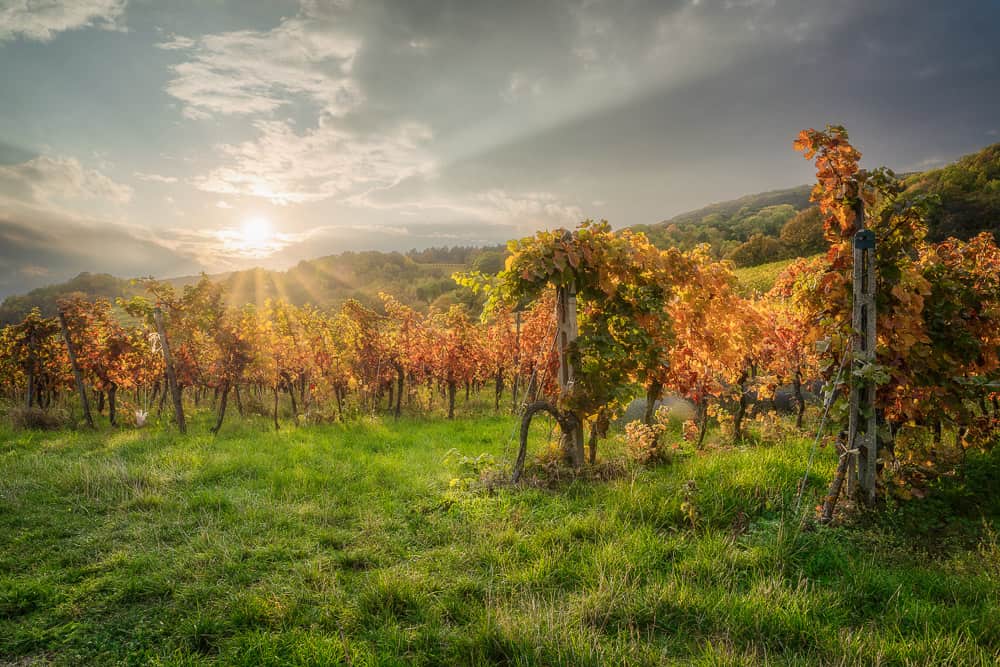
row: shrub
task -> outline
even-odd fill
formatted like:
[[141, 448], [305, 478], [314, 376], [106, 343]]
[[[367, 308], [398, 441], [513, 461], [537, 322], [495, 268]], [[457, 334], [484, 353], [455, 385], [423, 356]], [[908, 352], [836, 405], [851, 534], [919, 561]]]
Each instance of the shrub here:
[[339, 413], [332, 406], [318, 405], [310, 408], [307, 412], [298, 416], [300, 422], [311, 424], [328, 424], [335, 423], [341, 420]]
[[768, 411], [757, 414], [753, 420], [759, 429], [759, 436], [762, 441], [773, 442], [781, 442], [792, 436], [801, 435], [801, 431], [794, 426], [794, 422], [781, 416], [774, 411]]
[[654, 423], [648, 426], [640, 421], [634, 421], [627, 424], [625, 430], [626, 452], [630, 459], [641, 464], [648, 464], [666, 461], [670, 459], [670, 449], [678, 449], [679, 445], [675, 443], [669, 450], [665, 444], [665, 434], [672, 431], [675, 435], [678, 431], [686, 438], [687, 423], [683, 421], [678, 417], [675, 407], [664, 405], [656, 409]]
[[247, 391], [241, 394], [241, 401], [244, 414], [249, 415], [264, 416], [268, 416], [272, 415], [273, 405], [270, 401], [266, 402], [252, 391]]
[[58, 409], [43, 410], [37, 407], [30, 407], [16, 406], [9, 409], [8, 417], [13, 428], [17, 430], [57, 430], [67, 425], [69, 421], [68, 415], [64, 410]]
[[443, 461], [446, 464], [457, 464], [458, 471], [456, 476], [450, 480], [449, 487], [451, 491], [469, 491], [481, 488], [490, 491], [506, 482], [509, 475], [507, 470], [489, 453], [483, 453], [477, 456], [462, 455], [457, 449], [447, 451]]
[[698, 439], [700, 428], [696, 420], [692, 419], [684, 421], [683, 426], [683, 437], [686, 442], [694, 442]]
[[626, 425], [625, 434], [625, 439], [629, 458], [641, 464], [648, 464], [665, 459], [665, 453], [661, 445], [661, 438], [666, 429], [665, 424], [658, 420], [651, 425], [647, 425], [637, 420]]

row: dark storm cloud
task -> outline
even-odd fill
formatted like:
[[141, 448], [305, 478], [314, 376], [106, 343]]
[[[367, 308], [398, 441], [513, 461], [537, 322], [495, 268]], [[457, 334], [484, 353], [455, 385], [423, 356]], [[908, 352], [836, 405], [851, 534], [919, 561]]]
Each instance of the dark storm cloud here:
[[[440, 179], [458, 189], [497, 184], [512, 187], [559, 183], [585, 205], [587, 190], [613, 202], [618, 223], [648, 222], [716, 199], [806, 181], [809, 169], [789, 148], [797, 129], [833, 122], [847, 124], [870, 159], [904, 170], [938, 156], [954, 157], [990, 141], [988, 132], [1000, 117], [1000, 6], [992, 3], [939, 3], [927, 9], [908, 3], [705, 3], [689, 14], [684, 6], [616, 4], [617, 12], [592, 11], [591, 24], [600, 27], [596, 40], [576, 42], [593, 45], [595, 60], [608, 86], [625, 92], [592, 106], [568, 111], [563, 122], [552, 126], [524, 127], [504, 144], [488, 145], [445, 166]], [[565, 63], [575, 44], [555, 20], [541, 29], [555, 36], [541, 46], [562, 56], [534, 59], [530, 40], [518, 44], [515, 56], [472, 78], [474, 88], [486, 79], [495, 91], [503, 74], [522, 66], [550, 86], [575, 74]], [[377, 89], [386, 97], [383, 108], [397, 108], [406, 97], [414, 105], [442, 103], [442, 96], [420, 92], [418, 76], [408, 82], [392, 79]], [[655, 59], [660, 72], [647, 72], [642, 84], [628, 90], [611, 63], [633, 63], [626, 71], [640, 78], [642, 65], [658, 47], [669, 51], [674, 39], [684, 44], [666, 60]], [[427, 70], [461, 70], [452, 53], [425, 64]], [[476, 110], [485, 120], [498, 115], [502, 102], [494, 95], [493, 106]], [[699, 25], [703, 39], [685, 40], [685, 31]], [[677, 36], [650, 27], [665, 24], [674, 28]], [[393, 69], [382, 63], [372, 71]], [[588, 65], [577, 61], [577, 74]]]
[[[353, 182], [317, 190], [286, 166], [312, 160], [310, 172], [329, 175], [372, 171], [349, 159], [334, 160], [348, 136], [367, 153], [372, 147], [393, 156], [370, 201], [403, 202], [407, 196], [461, 198], [490, 189], [551, 191], [586, 209], [592, 199], [606, 200], [617, 223], [648, 222], [729, 195], [805, 181], [809, 171], [788, 149], [798, 128], [846, 122], [869, 154], [902, 168], [942, 154], [951, 157], [982, 144], [997, 109], [997, 7], [989, 3], [951, 3], [919, 8], [907, 2], [837, 3], [756, 0], [705, 2], [548, 2], [544, 3], [422, 2], [372, 2], [343, 7], [318, 3], [305, 5], [300, 27], [306, 34], [333, 36], [352, 46], [349, 69], [337, 74], [349, 77], [359, 92], [357, 107], [310, 127], [309, 123], [259, 125], [260, 139], [228, 150], [238, 160], [235, 172], [216, 171], [202, 183], [219, 191], [251, 191], [238, 175], [253, 172], [255, 185], [275, 182], [300, 200], [352, 195]], [[265, 146], [281, 167], [254, 170]], [[393, 141], [402, 128], [421, 128], [420, 140]]]

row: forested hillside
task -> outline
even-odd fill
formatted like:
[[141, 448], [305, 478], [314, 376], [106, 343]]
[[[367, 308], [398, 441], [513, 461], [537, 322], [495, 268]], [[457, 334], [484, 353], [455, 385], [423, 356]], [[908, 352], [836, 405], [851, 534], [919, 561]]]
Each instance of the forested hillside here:
[[113, 301], [118, 297], [130, 297], [141, 293], [142, 288], [132, 284], [131, 280], [117, 277], [104, 273], [92, 273], [84, 272], [67, 281], [32, 290], [26, 294], [7, 297], [0, 306], [0, 325], [11, 324], [20, 321], [34, 308], [38, 308], [45, 317], [54, 317], [57, 311], [56, 302], [62, 296], [76, 293], [84, 295], [89, 299], [103, 298]]
[[907, 178], [908, 193], [936, 195], [941, 202], [931, 210], [928, 221], [930, 241], [940, 241], [950, 236], [967, 239], [984, 230], [992, 231], [995, 238], [1000, 239], [1000, 142], [990, 146], [977, 153], [963, 157], [955, 163], [943, 168], [912, 175]]
[[[736, 251], [738, 247], [756, 235], [762, 235], [770, 239], [777, 239], [783, 226], [799, 211], [809, 208], [810, 186], [803, 185], [798, 187], [745, 196], [734, 200], [713, 204], [652, 225], [637, 225], [632, 229], [645, 232], [652, 242], [660, 248], [676, 247], [682, 250], [688, 250], [699, 244], [710, 243], [715, 258], [723, 258]], [[763, 261], [772, 261], [781, 257], [775, 256]], [[816, 228], [821, 228], [817, 219]]]
[[[637, 225], [632, 229], [645, 232], [652, 242], [660, 248], [673, 247], [688, 250], [699, 244], [708, 243], [715, 258], [731, 260], [740, 268], [814, 254], [825, 247], [819, 216], [809, 202], [810, 186], [804, 186], [750, 195], [698, 209], [652, 225]], [[928, 239], [939, 242], [950, 236], [968, 240], [982, 231], [990, 231], [1000, 240], [1000, 142], [964, 157], [947, 167], [903, 176], [907, 198], [927, 194], [935, 198], [928, 217]]]
[[[334, 307], [352, 298], [370, 307], [379, 303], [378, 292], [389, 292], [405, 304], [424, 311], [432, 305], [442, 308], [458, 303], [470, 303], [475, 298], [467, 289], [458, 287], [451, 278], [452, 272], [470, 270], [494, 273], [502, 267], [504, 251], [501, 247], [487, 248], [452, 247], [427, 249], [405, 253], [349, 252], [301, 262], [285, 272], [257, 269], [212, 275], [212, 281], [224, 284], [231, 305], [254, 303], [261, 305], [268, 299], [283, 299], [297, 305], [311, 304], [320, 307]], [[79, 293], [89, 299], [105, 298], [113, 302], [117, 298], [144, 294], [144, 288], [134, 280], [103, 274], [82, 273], [69, 281], [33, 290], [27, 294], [8, 297], [0, 306], [0, 324], [18, 322], [36, 306], [47, 317], [55, 316], [58, 297]], [[165, 280], [176, 288], [196, 283], [199, 276], [186, 276]]]

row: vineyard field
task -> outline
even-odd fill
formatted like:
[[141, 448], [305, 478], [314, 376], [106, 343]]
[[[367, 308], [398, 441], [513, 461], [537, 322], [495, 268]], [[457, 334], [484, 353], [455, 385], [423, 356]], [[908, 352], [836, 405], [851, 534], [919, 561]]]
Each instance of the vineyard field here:
[[750, 267], [739, 267], [734, 270], [741, 292], [746, 294], [765, 293], [772, 289], [781, 272], [794, 263], [796, 259], [786, 259]]
[[[195, 412], [186, 439], [167, 426], [76, 432], [0, 431], [0, 659], [17, 664], [353, 664], [651, 665], [677, 661], [697, 664], [790, 663], [865, 663], [874, 655], [887, 664], [993, 664], [1000, 647], [1000, 543], [980, 522], [1000, 515], [996, 496], [974, 486], [994, 484], [1000, 469], [997, 454], [973, 454], [979, 463], [961, 488], [940, 487], [933, 511], [908, 505], [846, 526], [804, 531], [788, 519], [812, 443], [805, 435], [729, 446], [712, 434], [702, 452], [683, 442], [678, 428], [665, 436], [678, 446], [669, 465], [623, 467], [606, 478], [488, 489], [468, 484], [476, 461], [507, 459], [512, 416], [486, 416], [488, 400], [475, 397], [454, 420], [380, 417], [272, 430], [266, 417], [236, 421], [213, 438], [210, 412]], [[817, 503], [836, 461], [824, 447], [809, 475], [804, 503]], [[622, 435], [611, 434], [605, 456], [618, 461]], [[539, 419], [534, 437], [544, 439], [549, 427]]]

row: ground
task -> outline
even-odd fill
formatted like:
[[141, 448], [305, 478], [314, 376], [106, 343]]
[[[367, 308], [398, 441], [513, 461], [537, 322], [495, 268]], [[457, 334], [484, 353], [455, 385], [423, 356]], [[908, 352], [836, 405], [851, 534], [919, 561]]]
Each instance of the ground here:
[[[795, 495], [813, 443], [805, 436], [696, 453], [686, 447], [655, 468], [626, 467], [607, 477], [518, 488], [479, 489], [471, 469], [513, 456], [511, 416], [479, 416], [456, 420], [361, 418], [350, 423], [268, 429], [266, 420], [227, 423], [218, 437], [208, 435], [208, 415], [201, 416], [183, 438], [167, 427], [86, 432], [0, 432], [0, 664], [349, 664], [653, 665], [658, 664], [995, 664], [1000, 656], [1000, 548], [993, 528], [997, 500], [970, 500], [975, 480], [939, 494], [937, 504], [898, 508], [832, 528], [800, 523], [794, 513]], [[803, 512], [810, 514], [834, 466], [833, 454], [821, 448], [807, 483]], [[997, 462], [983, 459], [984, 480], [996, 480]]]

